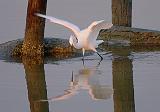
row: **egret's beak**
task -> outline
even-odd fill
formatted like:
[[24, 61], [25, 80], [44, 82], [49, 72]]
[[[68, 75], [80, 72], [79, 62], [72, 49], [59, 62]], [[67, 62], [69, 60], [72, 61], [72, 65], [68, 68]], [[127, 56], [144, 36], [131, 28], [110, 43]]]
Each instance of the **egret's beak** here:
[[69, 39], [69, 43], [72, 47], [73, 45], [73, 40], [71, 36]]
[[70, 46], [73, 46], [73, 43], [69, 41]]

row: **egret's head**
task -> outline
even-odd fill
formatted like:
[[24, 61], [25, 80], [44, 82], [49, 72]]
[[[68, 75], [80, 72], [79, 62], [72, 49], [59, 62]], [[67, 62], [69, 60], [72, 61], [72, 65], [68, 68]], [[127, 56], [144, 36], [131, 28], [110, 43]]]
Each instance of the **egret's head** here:
[[71, 46], [75, 46], [75, 43], [76, 45], [78, 41], [76, 37], [72, 35], [71, 35], [69, 39], [69, 42]]
[[73, 35], [71, 35], [69, 39], [69, 41], [70, 45], [76, 48], [77, 49], [79, 49], [83, 47], [79, 44], [78, 43], [78, 39]]

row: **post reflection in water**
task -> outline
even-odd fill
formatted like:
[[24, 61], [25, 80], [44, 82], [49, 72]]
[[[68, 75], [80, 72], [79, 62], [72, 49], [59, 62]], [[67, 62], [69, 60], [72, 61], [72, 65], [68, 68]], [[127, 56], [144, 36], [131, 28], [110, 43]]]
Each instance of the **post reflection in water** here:
[[[114, 60], [113, 58], [112, 67], [113, 83], [114, 93], [113, 97], [114, 101], [114, 112], [135, 112], [135, 107], [134, 94], [133, 77], [133, 73], [132, 69], [133, 65], [132, 64], [132, 60], [127, 57], [130, 55], [130, 51], [127, 47], [127, 49], [122, 48], [118, 48], [113, 50], [112, 49]], [[117, 57], [116, 59], [116, 56], [120, 56], [119, 58]]]
[[30, 105], [30, 108], [31, 112], [49, 112], [49, 107], [48, 102], [40, 102], [40, 100], [45, 99], [47, 99], [47, 94], [45, 78], [45, 73], [44, 69], [43, 58], [41, 57], [39, 57], [35, 59], [26, 57], [22, 57], [22, 59], [24, 66], [26, 77], [27, 86], [28, 92], [28, 97]]
[[[135, 112], [134, 90], [133, 81], [132, 61], [133, 60], [128, 57], [130, 55], [130, 51], [127, 47], [127, 49], [122, 48], [113, 48], [111, 50], [113, 54], [112, 68], [113, 82], [113, 89], [112, 88], [111, 86], [104, 84], [101, 83], [99, 79], [101, 76], [99, 71], [100, 63], [98, 63], [98, 66], [90, 67], [83, 66], [82, 68], [77, 70], [71, 71], [71, 79], [69, 83], [69, 87], [62, 93], [56, 96], [50, 97], [52, 98], [47, 99], [47, 94], [45, 78], [45, 73], [44, 69], [43, 58], [30, 59], [25, 57], [22, 58], [25, 70], [28, 92], [28, 97], [30, 104], [30, 108], [31, 112], [49, 112], [49, 106], [48, 101], [52, 101], [69, 99], [70, 98], [75, 95], [76, 95], [80, 92], [86, 92], [87, 90], [88, 96], [92, 98], [92, 100], [98, 100], [103, 99], [108, 100], [106, 99], [112, 98], [112, 93], [113, 95], [114, 105], [114, 112]], [[45, 101], [40, 101], [42, 100], [47, 100]], [[114, 88], [114, 94], [113, 91]]]
[[[98, 74], [96, 66], [95, 68], [89, 68], [85, 67], [83, 68], [78, 70], [78, 72], [74, 71], [72, 71], [72, 75], [70, 83], [69, 88], [65, 90], [65, 92], [61, 95], [59, 95], [55, 97], [48, 99], [51, 100], [55, 101], [58, 100], [63, 100], [68, 99], [73, 96], [79, 92], [82, 92], [84, 90], [88, 91], [89, 96], [93, 99], [92, 100], [108, 99], [111, 98], [111, 97], [113, 93], [113, 88], [112, 90], [111, 86], [107, 85], [101, 85], [98, 78], [99, 75]], [[91, 77], [94, 75], [95, 75], [95, 77]]]

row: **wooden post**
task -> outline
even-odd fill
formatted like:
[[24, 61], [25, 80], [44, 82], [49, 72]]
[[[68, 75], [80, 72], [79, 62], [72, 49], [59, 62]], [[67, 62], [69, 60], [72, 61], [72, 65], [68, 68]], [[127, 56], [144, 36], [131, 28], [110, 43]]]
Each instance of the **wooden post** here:
[[132, 25], [132, 0], [112, 0], [112, 23], [115, 25], [122, 26], [126, 26], [131, 27]]
[[28, 7], [27, 12], [26, 25], [24, 41], [23, 43], [22, 50], [23, 55], [33, 56], [44, 55], [43, 40], [44, 36], [45, 20], [45, 19], [35, 16], [35, 13], [39, 13], [46, 14], [46, 12], [47, 0], [28, 0]]
[[120, 49], [116, 50], [112, 50], [114, 56], [115, 55], [123, 56], [123, 59], [118, 59], [118, 58], [113, 60], [112, 65], [113, 85], [114, 93], [113, 97], [114, 101], [114, 112], [135, 112], [135, 107], [134, 94], [133, 77], [132, 64], [132, 60], [128, 58], [128, 56], [130, 53], [130, 51], [126, 49]]

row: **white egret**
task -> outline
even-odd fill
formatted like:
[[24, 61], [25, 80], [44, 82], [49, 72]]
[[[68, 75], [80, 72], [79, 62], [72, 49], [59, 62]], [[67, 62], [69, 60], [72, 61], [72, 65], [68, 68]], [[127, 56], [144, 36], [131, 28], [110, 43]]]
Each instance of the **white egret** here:
[[44, 15], [42, 14], [36, 13], [35, 15], [39, 16], [40, 17], [45, 18], [49, 20], [54, 23], [59, 24], [67, 28], [72, 31], [72, 35], [70, 37], [69, 42], [72, 47], [72, 45], [77, 49], [82, 49], [83, 54], [83, 58], [84, 60], [84, 56], [85, 50], [91, 50], [97, 53], [101, 58], [102, 61], [103, 57], [98, 53], [96, 49], [98, 46], [100, 44], [105, 41], [101, 40], [97, 40], [97, 36], [98, 36], [100, 30], [103, 29], [108, 29], [112, 27], [114, 25], [111, 23], [107, 23], [107, 22], [103, 20], [99, 21], [95, 21], [85, 29], [81, 30], [75, 25], [69, 22], [59, 19], [49, 16]]

